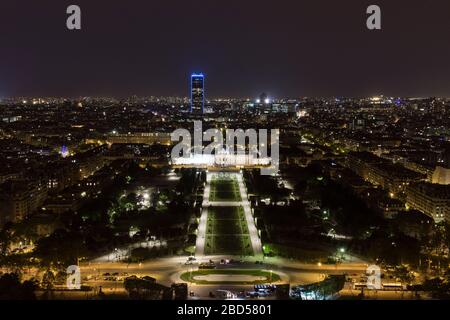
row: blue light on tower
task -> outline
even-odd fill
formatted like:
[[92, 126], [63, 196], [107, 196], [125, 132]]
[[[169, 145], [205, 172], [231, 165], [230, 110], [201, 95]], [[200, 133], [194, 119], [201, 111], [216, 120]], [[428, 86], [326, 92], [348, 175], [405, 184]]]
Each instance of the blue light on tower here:
[[190, 112], [197, 114], [203, 114], [204, 111], [205, 93], [204, 87], [205, 77], [202, 73], [193, 73], [191, 76], [190, 86], [191, 88], [190, 92], [191, 100], [191, 105]]

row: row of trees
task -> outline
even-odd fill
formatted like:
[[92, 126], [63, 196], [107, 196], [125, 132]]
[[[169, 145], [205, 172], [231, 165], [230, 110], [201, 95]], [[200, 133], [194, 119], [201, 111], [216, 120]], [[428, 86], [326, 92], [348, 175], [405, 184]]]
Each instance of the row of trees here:
[[29, 280], [21, 282], [19, 275], [16, 273], [7, 273], [0, 276], [0, 300], [36, 300], [35, 291], [39, 286], [37, 282], [32, 280]]

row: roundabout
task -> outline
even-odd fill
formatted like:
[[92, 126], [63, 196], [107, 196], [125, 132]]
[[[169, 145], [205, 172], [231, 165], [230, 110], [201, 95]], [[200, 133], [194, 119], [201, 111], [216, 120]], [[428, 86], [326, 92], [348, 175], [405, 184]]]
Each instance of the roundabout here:
[[201, 285], [247, 285], [266, 284], [280, 282], [282, 279], [280, 275], [272, 271], [266, 270], [248, 270], [226, 269], [200, 270], [184, 272], [180, 275], [180, 279], [185, 282]]

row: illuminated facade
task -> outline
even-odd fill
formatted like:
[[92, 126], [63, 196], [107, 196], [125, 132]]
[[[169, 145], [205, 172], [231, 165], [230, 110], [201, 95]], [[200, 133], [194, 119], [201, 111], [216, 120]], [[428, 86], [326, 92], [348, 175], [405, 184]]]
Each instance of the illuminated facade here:
[[450, 168], [440, 167], [442, 166], [437, 166], [433, 174], [432, 179], [432, 183], [444, 185], [450, 185]]
[[137, 133], [119, 134], [111, 135], [107, 137], [107, 143], [111, 145], [112, 144], [144, 144], [153, 145], [155, 144], [170, 145], [172, 144], [171, 140], [170, 133], [158, 132], [150, 132], [146, 133]]
[[185, 167], [208, 168], [241, 168], [245, 167], [249, 168], [266, 167], [270, 166], [272, 159], [269, 157], [259, 158], [249, 154], [237, 155], [239, 154], [232, 154], [223, 151], [213, 155], [203, 154], [191, 154], [187, 157], [183, 157], [172, 159], [172, 165], [177, 166]]

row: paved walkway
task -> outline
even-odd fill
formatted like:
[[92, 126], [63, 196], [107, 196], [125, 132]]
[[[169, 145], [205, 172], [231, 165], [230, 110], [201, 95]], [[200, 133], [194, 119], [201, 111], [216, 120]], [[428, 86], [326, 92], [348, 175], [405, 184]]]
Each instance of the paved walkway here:
[[196, 249], [195, 256], [199, 257], [204, 256], [204, 250], [206, 238], [207, 219], [208, 213], [209, 200], [210, 194], [211, 182], [212, 176], [208, 172], [207, 177], [207, 182], [204, 191], [202, 209], [202, 213], [200, 218], [197, 236], [196, 243]]
[[248, 226], [249, 234], [250, 235], [254, 253], [255, 256], [263, 256], [261, 240], [260, 241], [259, 233], [256, 227], [253, 216], [252, 217], [250, 202], [248, 201], [248, 197], [247, 190], [243, 182], [243, 178], [242, 174], [236, 174], [241, 195], [242, 200], [241, 205], [243, 207]]

